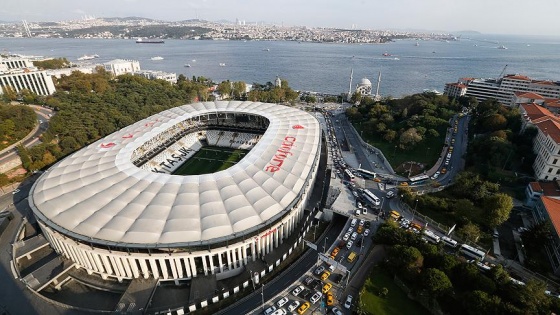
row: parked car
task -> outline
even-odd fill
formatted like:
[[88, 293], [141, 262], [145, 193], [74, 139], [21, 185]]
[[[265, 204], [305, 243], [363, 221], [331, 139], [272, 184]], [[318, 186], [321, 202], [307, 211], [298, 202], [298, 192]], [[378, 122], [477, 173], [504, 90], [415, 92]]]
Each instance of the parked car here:
[[275, 306], [271, 306], [265, 310], [264, 313], [265, 315], [269, 315], [273, 313], [275, 310], [276, 312], [276, 308]]
[[348, 295], [344, 304], [344, 306], [346, 309], [350, 309], [352, 305], [352, 301], [353, 299], [352, 295]]
[[304, 289], [305, 288], [301, 285], [300, 285], [296, 287], [292, 292], [293, 295], [297, 297]]
[[293, 311], [300, 306], [300, 302], [297, 300], [293, 301], [288, 307], [289, 308], [287, 308], [289, 312], [292, 312]]
[[277, 307], [280, 308], [282, 307], [289, 301], [287, 297], [284, 297], [282, 298], [276, 302]]
[[314, 304], [319, 301], [322, 297], [322, 293], [317, 291], [310, 299], [310, 302]]

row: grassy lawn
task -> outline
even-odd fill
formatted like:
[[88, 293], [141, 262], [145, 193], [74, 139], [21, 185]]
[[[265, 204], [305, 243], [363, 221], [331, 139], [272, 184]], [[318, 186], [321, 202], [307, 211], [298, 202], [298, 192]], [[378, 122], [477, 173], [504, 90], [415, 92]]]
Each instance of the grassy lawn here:
[[[425, 140], [410, 150], [403, 150], [396, 147], [396, 141], [391, 143], [383, 139], [382, 135], [378, 134], [371, 136], [364, 136], [363, 140], [382, 151], [390, 163], [393, 168], [395, 168], [401, 164], [408, 161], [414, 161], [425, 164], [429, 168], [436, 163], [438, 159], [445, 142], [445, 128], [442, 130], [438, 130], [440, 136], [436, 138], [430, 137]], [[353, 125], [361, 135], [361, 125], [358, 123]]]
[[[392, 277], [381, 268], [375, 267], [364, 285], [365, 291], [362, 297], [363, 303], [368, 314], [382, 315], [385, 314], [393, 314], [398, 315], [403, 314], [412, 315], [416, 314], [423, 315], [431, 314], [422, 306], [413, 300], [408, 299], [407, 295], [393, 282]], [[378, 296], [377, 293], [384, 287], [388, 288], [388, 292], [387, 296], [383, 298]]]
[[239, 149], [231, 149], [219, 147], [209, 147], [211, 146], [203, 148], [195, 154], [175, 171], [173, 175], [193, 175], [208, 174], [224, 170], [232, 166], [242, 159], [248, 151]]

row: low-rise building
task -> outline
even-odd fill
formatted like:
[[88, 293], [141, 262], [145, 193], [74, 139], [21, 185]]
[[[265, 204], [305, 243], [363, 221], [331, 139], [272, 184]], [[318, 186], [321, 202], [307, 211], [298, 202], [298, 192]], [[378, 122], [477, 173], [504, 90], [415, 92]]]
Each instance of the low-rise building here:
[[140, 71], [140, 65], [139, 61], [135, 60], [116, 59], [103, 64], [104, 69], [116, 76], [124, 74], [132, 74], [136, 72]]
[[146, 70], [142, 70], [134, 73], [136, 75], [142, 76], [151, 80], [157, 79], [164, 80], [168, 82], [173, 84], [177, 83], [177, 77], [176, 73], [169, 73], [161, 71]]

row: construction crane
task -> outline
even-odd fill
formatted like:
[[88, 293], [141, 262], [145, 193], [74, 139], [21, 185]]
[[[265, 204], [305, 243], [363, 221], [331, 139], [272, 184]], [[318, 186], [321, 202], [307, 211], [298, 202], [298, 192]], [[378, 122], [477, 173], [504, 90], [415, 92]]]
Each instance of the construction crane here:
[[497, 79], [497, 81], [501, 79], [501, 77], [502, 79], [506, 71], [508, 65], [506, 64], [500, 74]]

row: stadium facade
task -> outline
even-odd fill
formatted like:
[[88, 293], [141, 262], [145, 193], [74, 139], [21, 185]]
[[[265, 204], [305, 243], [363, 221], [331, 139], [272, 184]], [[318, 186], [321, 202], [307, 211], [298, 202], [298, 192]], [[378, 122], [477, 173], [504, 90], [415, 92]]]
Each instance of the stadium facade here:
[[[195, 103], [166, 110], [118, 131], [76, 152], [53, 166], [36, 181], [29, 194], [29, 203], [45, 236], [55, 250], [89, 273], [118, 279], [147, 278], [170, 280], [188, 279], [200, 275], [219, 274], [223, 277], [238, 274], [249, 261], [258, 259], [271, 252], [296, 231], [316, 178], [321, 150], [321, 128], [315, 117], [301, 110], [275, 104], [232, 101]], [[207, 145], [250, 150], [239, 162], [224, 170], [215, 173], [185, 176], [173, 175], [174, 170], [201, 148]]]

